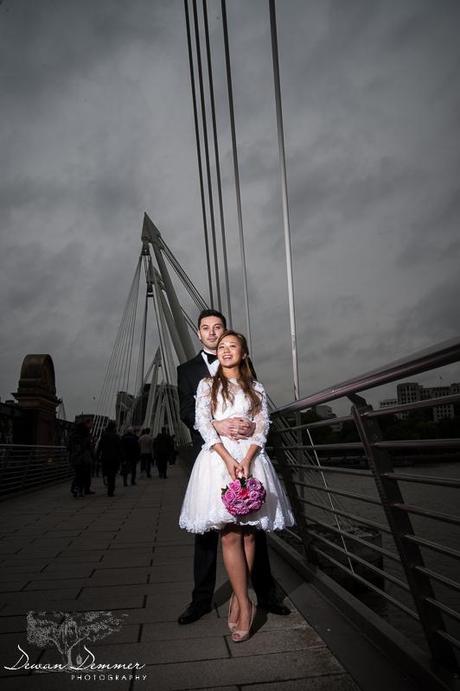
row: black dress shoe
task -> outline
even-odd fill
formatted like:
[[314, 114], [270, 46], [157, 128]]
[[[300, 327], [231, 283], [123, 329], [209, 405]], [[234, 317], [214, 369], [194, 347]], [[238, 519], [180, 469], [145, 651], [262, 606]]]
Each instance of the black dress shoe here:
[[205, 607], [201, 607], [191, 604], [187, 608], [178, 618], [178, 623], [182, 625], [189, 624], [200, 619], [204, 615], [212, 611], [212, 606]]
[[258, 604], [259, 607], [271, 613], [282, 616], [286, 616], [290, 614], [291, 610], [286, 606], [281, 603], [277, 602], [263, 602]]

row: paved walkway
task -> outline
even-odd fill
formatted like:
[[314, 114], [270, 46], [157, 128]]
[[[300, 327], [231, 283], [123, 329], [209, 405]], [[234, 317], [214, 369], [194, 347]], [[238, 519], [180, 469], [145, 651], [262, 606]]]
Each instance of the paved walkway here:
[[[0, 504], [0, 557], [1, 563], [0, 600], [1, 686], [4, 691], [103, 688], [154, 691], [205, 689], [267, 691], [354, 691], [358, 688], [318, 634], [286, 598], [292, 612], [288, 618], [258, 612], [255, 623], [256, 634], [246, 643], [232, 643], [226, 624], [226, 607], [229, 591], [221, 559], [219, 563], [215, 610], [200, 621], [188, 626], [178, 626], [177, 616], [189, 600], [192, 586], [193, 537], [178, 529], [177, 518], [187, 476], [181, 465], [174, 465], [167, 480], [141, 478], [135, 487], [117, 487], [115, 498], [108, 499], [99, 478], [94, 483], [95, 495], [73, 500], [66, 486], [62, 485], [7, 500]], [[14, 666], [20, 658], [18, 643], [29, 657], [29, 663], [50, 664], [63, 663], [55, 645], [48, 643], [49, 648], [39, 647], [26, 639], [26, 614], [29, 610], [42, 611], [87, 612], [98, 609], [127, 616], [120, 630], [97, 641], [84, 640], [96, 658], [95, 664], [126, 664], [137, 662], [145, 667], [135, 670], [47, 673], [25, 669], [5, 670], [4, 666]]]

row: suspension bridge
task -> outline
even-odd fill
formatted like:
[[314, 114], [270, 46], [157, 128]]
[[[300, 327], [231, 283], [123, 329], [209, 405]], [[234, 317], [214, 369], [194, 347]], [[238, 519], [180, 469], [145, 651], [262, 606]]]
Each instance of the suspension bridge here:
[[[184, 425], [180, 422], [176, 381], [176, 365], [193, 357], [196, 349], [190, 332], [195, 330], [194, 321], [180, 304], [167, 264], [174, 270], [176, 276], [198, 310], [206, 309], [206, 303], [163, 239], [159, 231], [146, 213], [141, 233], [141, 249], [121, 321], [96, 407], [96, 414], [93, 426], [93, 436], [98, 439], [108, 418], [115, 416], [118, 430], [123, 433], [128, 426], [150, 428], [155, 436], [164, 425], [175, 436], [179, 446], [189, 441], [189, 435]], [[142, 278], [144, 290], [140, 289]]]

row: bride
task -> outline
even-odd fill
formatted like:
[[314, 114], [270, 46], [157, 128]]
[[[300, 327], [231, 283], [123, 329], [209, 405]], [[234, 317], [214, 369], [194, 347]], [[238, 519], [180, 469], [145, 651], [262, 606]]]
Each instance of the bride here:
[[[245, 337], [234, 331], [225, 331], [217, 342], [218, 369], [214, 377], [202, 379], [197, 388], [195, 425], [205, 442], [194, 464], [184, 499], [179, 520], [179, 526], [194, 534], [220, 529], [224, 563], [233, 591], [229, 606], [228, 623], [234, 642], [241, 642], [249, 638], [256, 607], [248, 597], [248, 580], [254, 561], [255, 540], [254, 532], [257, 528], [266, 531], [280, 530], [295, 523], [288, 500], [270, 460], [264, 451], [269, 424], [266, 394], [263, 385], [253, 379], [248, 362], [248, 350]], [[246, 478], [251, 475], [262, 482], [266, 491], [266, 501], [259, 510], [244, 516], [234, 516], [228, 512], [221, 498], [221, 491], [228, 483], [242, 475]], [[212, 424], [212, 420], [221, 420], [234, 416], [244, 416], [254, 421], [256, 426], [252, 438], [238, 440], [218, 435]]]

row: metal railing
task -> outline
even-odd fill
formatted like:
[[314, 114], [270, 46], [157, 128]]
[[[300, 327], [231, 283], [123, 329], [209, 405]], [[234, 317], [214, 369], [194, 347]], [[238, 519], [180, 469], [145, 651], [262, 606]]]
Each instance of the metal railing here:
[[[458, 507], [460, 480], [460, 439], [385, 439], [387, 415], [404, 416], [412, 411], [460, 402], [460, 394], [373, 410], [363, 396], [363, 392], [453, 363], [460, 362], [460, 339], [455, 339], [341, 383], [273, 411], [274, 422], [269, 452], [284, 483], [296, 516], [296, 529], [283, 533], [283, 539], [298, 552], [298, 558], [307, 567], [312, 578], [319, 575], [331, 584], [338, 583], [356, 593], [359, 600], [379, 615], [386, 627], [389, 622], [420, 648], [420, 654], [448, 688], [453, 688], [459, 672], [460, 630], [460, 584], [458, 577], [460, 542]], [[311, 422], [302, 421], [301, 413], [340, 398], [347, 398], [352, 402], [351, 415]], [[439, 463], [428, 475], [425, 466], [414, 465], [408, 473], [393, 466], [413, 461], [422, 450], [426, 459], [436, 461], [436, 454], [450, 462], [448, 476]], [[324, 440], [324, 430], [347, 423], [351, 438], [345, 442]], [[315, 443], [314, 436], [322, 433], [324, 441]]]
[[0, 496], [10, 495], [17, 492], [38, 488], [48, 484], [65, 480], [73, 475], [73, 471], [69, 463], [67, 448], [63, 446], [41, 446], [6, 444], [0, 444]]

